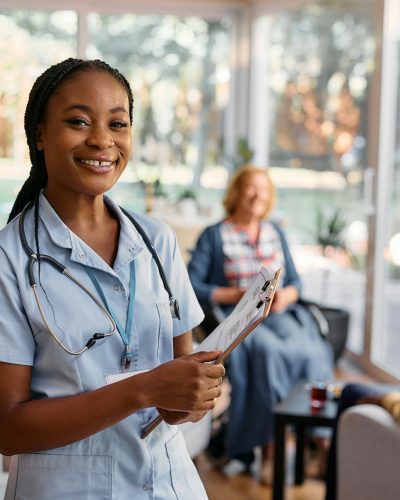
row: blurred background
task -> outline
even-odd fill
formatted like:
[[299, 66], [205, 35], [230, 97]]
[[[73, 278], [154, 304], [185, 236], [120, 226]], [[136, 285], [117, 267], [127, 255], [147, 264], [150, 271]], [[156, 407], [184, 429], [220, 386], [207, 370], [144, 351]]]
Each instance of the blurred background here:
[[124, 207], [165, 219], [176, 231], [185, 259], [202, 228], [223, 216], [221, 201], [228, 177], [241, 164], [249, 162], [268, 167], [278, 190], [278, 203], [274, 216], [285, 226], [304, 285], [304, 295], [322, 304], [347, 310], [351, 317], [346, 352], [368, 372], [384, 380], [400, 380], [400, 183], [399, 70], [400, 6], [397, 0], [273, 0], [267, 1], [213, 0], [97, 1], [0, 0], [0, 226], [5, 224], [10, 207], [30, 168], [23, 127], [23, 115], [29, 91], [35, 78], [50, 65], [66, 57], [99, 58], [119, 68], [128, 78], [134, 91], [134, 150], [127, 170], [111, 194]]

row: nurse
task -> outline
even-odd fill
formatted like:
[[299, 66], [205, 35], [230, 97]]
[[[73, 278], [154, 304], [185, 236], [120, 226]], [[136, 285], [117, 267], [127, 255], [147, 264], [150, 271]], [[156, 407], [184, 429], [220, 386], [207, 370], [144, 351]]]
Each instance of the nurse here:
[[[0, 233], [0, 453], [13, 456], [5, 499], [35, 500], [74, 499], [205, 499], [206, 493], [187, 452], [181, 433], [174, 424], [197, 420], [214, 407], [224, 370], [222, 366], [210, 364], [220, 353], [192, 353], [191, 329], [202, 320], [202, 313], [193, 292], [173, 234], [163, 222], [135, 214], [134, 218], [149, 238], [160, 259], [167, 283], [165, 287], [153, 256], [140, 233], [128, 215], [105, 194], [116, 182], [126, 167], [131, 151], [132, 95], [128, 82], [120, 73], [103, 62], [69, 59], [51, 67], [37, 79], [31, 91], [25, 115], [25, 127], [32, 165], [31, 171], [16, 200], [8, 224]], [[165, 420], [145, 439], [141, 439], [141, 430], [156, 416], [156, 407]], [[180, 319], [171, 313], [168, 285], [181, 306]], [[48, 255], [66, 267], [69, 274], [62, 273], [45, 259], [35, 259], [36, 255]], [[22, 244], [24, 237], [30, 250], [33, 266], [28, 268], [28, 256]]]

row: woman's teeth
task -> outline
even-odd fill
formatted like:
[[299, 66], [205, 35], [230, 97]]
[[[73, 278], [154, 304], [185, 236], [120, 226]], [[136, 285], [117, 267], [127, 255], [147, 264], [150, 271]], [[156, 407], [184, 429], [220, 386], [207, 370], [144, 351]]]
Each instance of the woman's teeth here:
[[112, 165], [114, 163], [110, 161], [86, 160], [82, 159], [81, 162], [88, 165], [92, 166], [103, 167], [108, 167]]

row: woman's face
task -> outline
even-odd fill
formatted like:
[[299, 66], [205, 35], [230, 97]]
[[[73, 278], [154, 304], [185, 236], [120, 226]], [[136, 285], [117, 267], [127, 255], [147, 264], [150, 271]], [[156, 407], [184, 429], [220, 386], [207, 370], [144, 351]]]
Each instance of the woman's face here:
[[129, 100], [125, 88], [111, 75], [103, 71], [92, 70], [79, 72], [70, 79], [61, 84], [48, 101], [44, 121], [38, 126], [37, 139], [37, 148], [43, 150], [48, 177], [47, 194], [53, 196], [84, 196], [95, 197], [108, 191], [116, 182], [126, 167], [131, 151], [131, 130], [129, 112]]
[[262, 218], [270, 200], [270, 184], [268, 178], [262, 173], [256, 173], [246, 179], [241, 186], [239, 192], [239, 200], [235, 212], [239, 212], [243, 215], [258, 218]]

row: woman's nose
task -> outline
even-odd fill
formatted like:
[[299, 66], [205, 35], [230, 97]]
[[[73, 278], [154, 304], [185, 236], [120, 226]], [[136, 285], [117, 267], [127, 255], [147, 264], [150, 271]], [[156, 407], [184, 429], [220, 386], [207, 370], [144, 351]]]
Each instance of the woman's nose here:
[[110, 147], [114, 146], [114, 140], [112, 134], [108, 128], [100, 127], [94, 127], [90, 132], [86, 140], [87, 145], [92, 147], [96, 147], [99, 149], [106, 149]]

